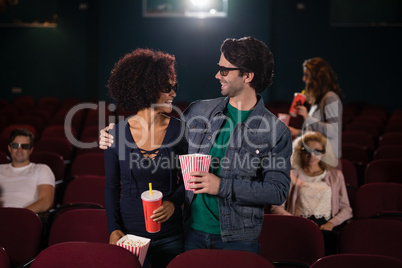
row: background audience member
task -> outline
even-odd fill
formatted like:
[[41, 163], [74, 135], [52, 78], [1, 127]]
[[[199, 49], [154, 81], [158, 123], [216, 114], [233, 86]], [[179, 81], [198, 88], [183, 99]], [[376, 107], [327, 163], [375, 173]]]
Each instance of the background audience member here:
[[352, 210], [350, 206], [343, 174], [340, 170], [334, 168], [328, 163], [333, 161], [335, 155], [331, 145], [323, 135], [318, 132], [307, 132], [306, 134], [296, 139], [293, 144], [293, 153], [291, 159], [292, 164], [291, 177], [291, 184], [289, 194], [286, 202], [280, 206], [272, 206], [271, 213], [276, 214], [293, 215], [307, 218], [315, 222], [323, 231], [326, 244], [327, 253], [336, 251], [336, 241], [337, 233], [333, 228], [340, 225], [352, 217]]
[[[303, 81], [305, 84], [305, 90], [306, 100], [311, 106], [308, 112], [306, 107], [302, 105], [297, 106], [297, 114], [303, 117], [304, 121], [303, 127], [307, 128], [307, 130], [320, 132], [322, 134], [330, 141], [332, 146], [335, 150], [336, 158], [341, 159], [341, 144], [342, 122], [342, 113], [343, 109], [342, 100], [344, 96], [337, 82], [337, 78], [330, 65], [323, 59], [319, 57], [314, 57], [303, 62]], [[302, 130], [289, 127], [293, 137], [302, 135]]]
[[30, 156], [33, 151], [33, 141], [34, 137], [32, 133], [25, 129], [17, 129], [11, 132], [8, 148], [12, 163], [0, 165], [0, 188], [2, 188], [2, 198], [3, 207], [13, 207], [26, 208], [36, 213], [46, 212], [52, 207], [55, 193], [55, 177], [50, 168], [44, 164], [36, 164], [30, 162]]

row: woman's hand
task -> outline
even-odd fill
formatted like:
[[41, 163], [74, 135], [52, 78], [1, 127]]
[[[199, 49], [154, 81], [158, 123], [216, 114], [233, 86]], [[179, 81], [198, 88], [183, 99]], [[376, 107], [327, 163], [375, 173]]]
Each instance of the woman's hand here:
[[112, 232], [109, 239], [109, 244], [111, 244], [116, 245], [118, 240], [122, 237], [126, 235], [120, 230], [116, 230]]
[[290, 126], [288, 126], [289, 129], [291, 133], [292, 137], [296, 137], [299, 136], [300, 132], [300, 130]]
[[101, 130], [100, 129], [99, 144], [99, 148], [104, 150], [111, 146], [113, 142], [113, 136], [110, 134], [106, 132], [110, 130], [111, 129], [113, 129], [115, 124], [114, 123], [110, 123], [108, 126]]
[[304, 105], [300, 105], [296, 106], [296, 113], [301, 116], [303, 117], [304, 121], [306, 121], [309, 116], [307, 109]]
[[175, 208], [172, 202], [168, 201], [164, 200], [166, 201], [163, 201], [161, 206], [155, 210], [152, 216], [151, 217], [153, 220], [159, 223], [162, 223], [166, 221], [173, 215]]
[[323, 230], [332, 231], [334, 226], [333, 223], [332, 223], [328, 221], [329, 222], [327, 222], [319, 227], [321, 228], [319, 229]]

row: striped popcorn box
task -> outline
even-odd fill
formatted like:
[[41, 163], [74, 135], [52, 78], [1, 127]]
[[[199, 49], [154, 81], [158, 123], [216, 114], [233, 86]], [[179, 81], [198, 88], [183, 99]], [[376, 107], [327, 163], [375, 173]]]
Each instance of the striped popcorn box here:
[[146, 238], [129, 234], [124, 236], [118, 240], [117, 245], [124, 248], [128, 250], [136, 255], [142, 267], [150, 244], [151, 239]]
[[192, 176], [189, 174], [195, 171], [199, 171], [208, 172], [210, 167], [211, 161], [211, 157], [210, 155], [198, 154], [188, 154], [186, 155], [179, 155], [180, 163], [184, 180], [185, 189], [194, 191], [194, 189], [189, 189], [188, 187], [190, 183], [188, 181]]

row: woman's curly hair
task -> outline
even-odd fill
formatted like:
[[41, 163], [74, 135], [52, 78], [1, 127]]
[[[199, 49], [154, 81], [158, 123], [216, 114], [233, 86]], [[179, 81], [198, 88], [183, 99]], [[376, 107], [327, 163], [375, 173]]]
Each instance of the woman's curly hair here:
[[322, 170], [328, 170], [333, 168], [337, 166], [338, 160], [336, 157], [332, 146], [325, 136], [318, 132], [309, 131], [304, 134], [293, 141], [293, 151], [291, 159], [292, 168], [301, 169], [305, 168], [304, 167], [301, 155], [302, 153], [301, 147], [305, 147], [309, 151], [313, 151], [306, 144], [311, 141], [315, 141], [321, 144], [324, 151], [324, 153], [319, 164]]
[[143, 109], [151, 107], [152, 104], [156, 103], [160, 96], [162, 90], [172, 84], [176, 83], [175, 57], [173, 55], [159, 51], [155, 51], [150, 49], [145, 49], [139, 48], [127, 54], [116, 63], [112, 71], [108, 81], [107, 87], [112, 98], [116, 101], [117, 105], [127, 111], [139, 111]]
[[342, 100], [344, 97], [343, 93], [338, 85], [337, 78], [330, 65], [323, 59], [319, 57], [315, 57], [304, 61], [302, 66], [311, 72], [311, 76], [305, 90], [307, 99], [309, 103], [313, 105], [318, 101], [329, 91], [334, 91]]

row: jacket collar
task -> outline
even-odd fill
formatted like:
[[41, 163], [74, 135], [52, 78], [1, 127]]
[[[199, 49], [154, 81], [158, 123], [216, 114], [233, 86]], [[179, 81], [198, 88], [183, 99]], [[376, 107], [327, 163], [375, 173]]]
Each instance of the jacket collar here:
[[[254, 132], [254, 130], [258, 129], [261, 123], [261, 118], [260, 118], [264, 113], [265, 108], [264, 101], [261, 95], [257, 94], [257, 102], [252, 112], [249, 117], [244, 124], [249, 129], [253, 132]], [[217, 116], [223, 114], [224, 109], [227, 107], [229, 101], [229, 97], [225, 97], [217, 104], [212, 113], [213, 116]], [[259, 116], [256, 118], [254, 117]]]

